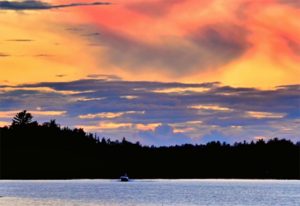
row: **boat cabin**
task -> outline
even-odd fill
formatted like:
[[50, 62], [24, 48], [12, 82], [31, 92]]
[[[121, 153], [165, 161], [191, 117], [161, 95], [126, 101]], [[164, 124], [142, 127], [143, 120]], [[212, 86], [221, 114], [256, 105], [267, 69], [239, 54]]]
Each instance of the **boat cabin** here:
[[128, 181], [129, 179], [127, 175], [128, 174], [125, 174], [119, 178], [121, 179], [119, 180], [124, 181]]

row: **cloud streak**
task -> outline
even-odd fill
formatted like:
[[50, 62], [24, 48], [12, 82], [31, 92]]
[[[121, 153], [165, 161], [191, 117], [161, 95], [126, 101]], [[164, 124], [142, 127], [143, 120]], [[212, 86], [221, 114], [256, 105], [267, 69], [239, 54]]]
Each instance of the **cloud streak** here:
[[7, 57], [11, 56], [11, 55], [4, 53], [0, 52], [0, 57]]
[[[4, 41], [15, 41], [15, 42], [31, 42], [31, 41], [36, 41], [31, 39], [9, 39]], [[2, 8], [0, 7], [0, 8]], [[1, 2], [0, 2], [1, 3]], [[1, 4], [0, 5], [1, 5]]]
[[69, 4], [53, 5], [45, 2], [39, 1], [1, 1], [0, 4], [0, 9], [3, 10], [13, 10], [17, 11], [28, 10], [46, 10], [62, 8], [70, 7], [83, 6], [88, 6], [105, 5], [109, 5], [112, 3], [106, 3], [108, 2], [102, 3], [103, 2], [85, 3], [73, 3]]
[[80, 36], [96, 36], [101, 34], [99, 33], [92, 33], [90, 34], [85, 34]]

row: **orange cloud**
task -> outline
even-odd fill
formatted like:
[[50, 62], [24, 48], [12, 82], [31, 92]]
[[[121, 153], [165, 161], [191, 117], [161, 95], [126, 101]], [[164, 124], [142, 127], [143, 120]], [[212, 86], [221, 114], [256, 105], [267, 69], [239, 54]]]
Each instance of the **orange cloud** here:
[[11, 125], [11, 122], [1, 121], [0, 122], [0, 127], [8, 126]]
[[230, 111], [234, 109], [232, 109], [223, 107], [208, 105], [197, 105], [193, 106], [189, 106], [188, 108], [202, 109], [211, 110], [215, 110], [226, 111]]
[[[189, 1], [187, 0], [173, 5], [171, 11], [164, 15], [160, 16], [159, 21], [150, 18], [141, 12], [139, 18], [132, 19], [134, 15], [139, 15], [138, 8], [134, 7], [134, 14], [128, 6], [136, 3], [130, 1], [116, 9], [113, 7], [109, 8], [110, 15], [114, 18], [111, 22], [110, 19], [104, 21], [104, 18], [98, 18], [97, 14], [89, 13], [91, 19], [96, 18], [97, 23], [112, 28], [116, 28], [123, 33], [128, 34], [138, 40], [144, 42], [155, 44], [163, 44], [160, 40], [165, 31], [169, 31], [168, 36], [176, 36], [185, 39], [186, 33], [201, 27], [217, 23], [221, 25], [225, 22], [230, 22], [245, 27], [249, 32], [248, 40], [252, 45], [252, 49], [243, 57], [226, 66], [220, 66], [219, 70], [201, 73], [206, 79], [219, 80], [226, 83], [253, 86], [253, 85], [262, 87], [273, 86], [298, 81], [294, 74], [299, 74], [295, 67], [298, 67], [297, 55], [293, 54], [292, 47], [291, 42], [298, 44], [299, 40], [299, 24], [295, 21], [295, 17], [299, 15], [299, 10], [292, 7], [282, 5], [275, 1], [271, 1], [255, 2], [246, 0], [233, 3], [222, 1], [212, 1], [203, 5], [203, 1]], [[203, 78], [195, 71], [193, 76], [185, 77], [184, 71], [182, 74], [184, 81], [189, 82], [198, 81]], [[229, 35], [228, 38], [233, 38], [230, 27], [221, 35]], [[153, 7], [161, 4], [161, 2], [152, 2]], [[83, 8], [83, 11], [92, 10], [97, 8]], [[113, 15], [113, 11], [121, 14], [117, 17]], [[145, 9], [143, 5], [139, 5], [141, 11]], [[211, 79], [212, 74], [218, 79]], [[237, 14], [243, 14], [244, 18]], [[142, 25], [140, 21], [146, 22]], [[289, 18], [282, 18], [287, 15]], [[169, 29], [163, 29], [159, 24], [165, 28]], [[281, 53], [276, 52], [280, 49]], [[100, 15], [109, 15], [101, 13]], [[275, 25], [271, 22], [277, 22]]]
[[264, 118], [282, 118], [286, 115], [285, 114], [275, 113], [265, 112], [249, 111], [246, 113], [252, 117], [259, 118], [257, 119]]
[[133, 125], [130, 123], [106, 123], [100, 122], [102, 123], [98, 123], [100, 124], [96, 126], [77, 125], [75, 127], [79, 128], [83, 128], [87, 130], [97, 130], [101, 131], [105, 130], [121, 128], [126, 127], [130, 127]]
[[268, 138], [261, 136], [255, 136], [254, 139], [259, 140], [261, 139], [266, 140]]
[[[1, 52], [9, 55], [0, 57], [1, 71], [0, 81], [8, 80], [10, 84], [41, 81], [68, 81], [78, 79], [91, 73], [116, 74], [126, 80], [173, 81], [179, 81], [187, 83], [197, 82], [218, 81], [228, 85], [249, 86], [267, 88], [282, 84], [294, 84], [299, 83], [300, 40], [299, 35], [300, 26], [297, 21], [300, 13], [299, 9], [294, 1], [269, 0], [264, 1], [242, 0], [220, 0], [206, 1], [184, 0], [167, 1], [161, 0], [148, 0], [140, 2], [133, 0], [122, 1], [110, 0], [115, 5], [66, 8], [67, 12], [45, 11], [41, 12], [33, 11], [34, 15], [21, 16], [15, 12], [7, 12], [5, 20], [0, 20], [2, 26], [1, 35]], [[20, 38], [33, 39], [33, 42], [9, 42], [4, 40]], [[66, 4], [70, 1], [55, 1], [48, 2], [54, 4]], [[96, 36], [83, 36], [92, 33], [100, 33]], [[77, 28], [77, 31], [71, 31], [66, 28]], [[67, 75], [58, 78], [62, 71]], [[18, 24], [22, 17], [22, 25]], [[75, 4], [80, 0], [74, 0]]]
[[139, 114], [143, 114], [146, 112], [144, 111], [128, 111], [124, 112], [115, 112], [117, 113], [109, 112], [104, 112], [95, 114], [81, 115], [80, 114], [79, 118], [86, 119], [92, 119], [97, 117], [104, 118], [113, 118], [124, 115], [125, 114], [133, 114], [131, 113]]
[[[30, 113], [34, 116], [34, 115], [41, 116], [51, 116], [62, 115], [66, 113], [66, 111], [27, 111]], [[13, 118], [16, 114], [20, 112], [21, 111], [6, 111], [4, 112], [0, 112], [0, 118]]]
[[149, 129], [153, 130], [160, 125], [162, 124], [160, 123], [156, 123], [152, 124], [145, 124], [147, 125], [142, 124], [138, 124], [136, 125], [137, 129], [142, 130], [149, 130]]

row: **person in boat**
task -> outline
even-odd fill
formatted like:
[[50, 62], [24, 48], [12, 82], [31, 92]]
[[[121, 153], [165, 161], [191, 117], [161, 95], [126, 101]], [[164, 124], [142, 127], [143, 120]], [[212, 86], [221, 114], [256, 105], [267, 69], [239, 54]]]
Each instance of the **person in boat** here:
[[125, 174], [119, 178], [121, 179], [119, 180], [124, 181], [128, 181], [129, 179], [127, 175], [128, 174]]

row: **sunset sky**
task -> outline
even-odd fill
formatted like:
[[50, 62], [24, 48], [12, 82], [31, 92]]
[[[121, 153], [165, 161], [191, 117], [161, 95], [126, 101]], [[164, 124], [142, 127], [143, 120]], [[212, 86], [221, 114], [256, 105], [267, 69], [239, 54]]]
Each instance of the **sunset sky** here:
[[10, 125], [12, 117], [18, 112], [25, 109], [32, 113], [35, 119], [40, 123], [54, 119], [63, 126], [80, 127], [87, 131], [113, 140], [125, 138], [134, 142], [139, 141], [144, 145], [166, 145], [188, 143], [196, 144], [217, 141], [232, 143], [247, 140], [267, 139], [276, 137], [289, 139], [295, 142], [300, 140], [300, 0], [110, 0], [99, 2], [84, 0], [44, 0], [42, 1], [0, 1], [0, 126]]

